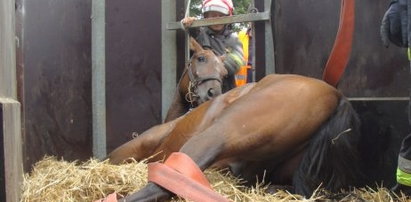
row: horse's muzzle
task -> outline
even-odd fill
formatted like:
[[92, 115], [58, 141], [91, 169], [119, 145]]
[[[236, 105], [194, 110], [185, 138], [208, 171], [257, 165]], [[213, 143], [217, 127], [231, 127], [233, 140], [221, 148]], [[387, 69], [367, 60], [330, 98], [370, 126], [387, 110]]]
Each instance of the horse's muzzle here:
[[[199, 105], [221, 94], [222, 94], [221, 85], [221, 83], [217, 82], [207, 82], [211, 85], [208, 85], [202, 86], [197, 89], [198, 90], [196, 94], [198, 95], [197, 100], [197, 104]], [[213, 83], [217, 83], [218, 84], [213, 84]]]

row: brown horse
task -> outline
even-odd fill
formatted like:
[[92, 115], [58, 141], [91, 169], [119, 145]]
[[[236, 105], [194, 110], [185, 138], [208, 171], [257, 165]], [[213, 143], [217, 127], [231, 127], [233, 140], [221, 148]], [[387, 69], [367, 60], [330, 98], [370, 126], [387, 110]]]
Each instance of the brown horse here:
[[[239, 175], [250, 183], [254, 183], [257, 177], [265, 176], [265, 181], [274, 184], [293, 185], [295, 193], [309, 195], [320, 185], [331, 191], [338, 191], [342, 188], [358, 184], [362, 175], [360, 167], [361, 161], [358, 153], [360, 140], [359, 125], [359, 119], [347, 99], [333, 87], [320, 80], [296, 75], [281, 75], [277, 74], [267, 76], [257, 83], [253, 83], [233, 89], [201, 105], [190, 112], [172, 121], [153, 127], [134, 139], [113, 151], [109, 156], [111, 163], [120, 163], [130, 157], [141, 160], [154, 154], [161, 153], [149, 161], [155, 161], [167, 158], [170, 153], [179, 151], [188, 155], [203, 170], [213, 165], [228, 165], [235, 175]], [[127, 197], [125, 201], [151, 201], [168, 199], [173, 194], [151, 182], [146, 187]]]
[[171, 104], [166, 116], [165, 121], [166, 122], [173, 120], [189, 111], [189, 109], [197, 106], [204, 102], [221, 94], [222, 92], [222, 83], [224, 78], [227, 74], [227, 71], [224, 66], [223, 62], [224, 56], [217, 57], [212, 50], [203, 49], [193, 38], [190, 38], [190, 48], [194, 53], [190, 60], [189, 64], [185, 69], [179, 81]]

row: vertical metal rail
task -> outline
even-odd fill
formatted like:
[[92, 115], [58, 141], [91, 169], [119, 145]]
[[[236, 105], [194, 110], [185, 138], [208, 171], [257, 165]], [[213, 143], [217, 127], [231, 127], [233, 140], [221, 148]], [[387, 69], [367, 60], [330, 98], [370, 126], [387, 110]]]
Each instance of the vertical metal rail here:
[[[251, 71], [252, 77], [252, 81], [250, 82], [255, 82], [256, 80], [256, 48], [255, 46], [256, 42], [256, 38], [255, 25], [253, 21], [251, 24], [251, 41], [249, 43], [251, 42], [252, 46], [251, 52], [252, 52], [251, 64], [252, 68], [252, 73]], [[255, 9], [255, 0], [252, 0], [251, 3], [250, 7], [253, 9]], [[255, 11], [257, 12], [256, 9]]]
[[107, 153], [106, 148], [106, 116], [105, 73], [105, 0], [92, 0], [92, 13], [91, 17], [92, 23], [92, 117], [93, 153], [94, 157], [101, 159], [105, 157]]
[[[190, 41], [189, 37], [190, 37], [188, 30], [186, 30], [185, 35], [185, 67], [187, 67], [190, 59], [190, 49], [189, 45]], [[190, 14], [190, 10], [191, 0], [186, 0], [185, 4], [186, 6], [185, 14], [185, 18], [189, 17]]]
[[161, 94], [162, 100], [162, 111], [161, 109], [162, 120], [164, 120], [168, 109], [171, 103], [172, 99], [176, 86], [177, 63], [176, 48], [177, 50], [176, 34], [176, 30], [167, 30], [167, 23], [176, 21], [176, 2], [168, 0], [161, 0], [161, 14], [162, 12], [161, 21], [161, 42], [162, 46], [161, 51], [162, 57], [161, 65], [162, 63], [161, 72], [162, 90]]
[[[270, 20], [265, 21], [265, 69], [265, 73], [266, 75], [275, 73], [275, 53], [273, 35], [272, 19], [270, 16]], [[270, 14], [273, 15], [273, 13], [269, 11], [271, 10], [271, 8], [272, 0], [264, 0], [264, 10], [270, 12]]]

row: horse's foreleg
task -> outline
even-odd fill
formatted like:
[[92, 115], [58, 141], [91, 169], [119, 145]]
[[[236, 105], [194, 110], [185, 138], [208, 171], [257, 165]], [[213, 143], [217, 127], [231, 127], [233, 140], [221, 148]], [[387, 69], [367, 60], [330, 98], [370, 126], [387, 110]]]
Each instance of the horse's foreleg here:
[[[213, 134], [202, 134], [192, 137], [183, 147], [180, 151], [186, 154], [203, 170], [213, 163], [216, 157], [220, 152], [223, 145], [222, 140], [216, 135], [213, 137], [208, 138], [209, 136], [213, 136]], [[160, 187], [159, 185], [149, 182], [144, 188], [133, 194], [124, 198], [124, 201], [160, 201], [165, 200], [169, 198], [174, 194]], [[200, 140], [203, 143], [198, 144]], [[206, 139], [208, 141], [203, 141]]]
[[135, 160], [139, 161], [154, 155], [153, 153], [157, 147], [161, 144], [165, 137], [167, 137], [174, 128], [176, 123], [180, 119], [176, 119], [172, 121], [151, 128], [143, 133], [132, 140], [124, 144], [117, 148], [108, 155], [110, 162], [114, 164], [118, 164], [130, 158], [134, 158]]
[[224, 137], [220, 135], [220, 133], [215, 131], [213, 132], [208, 129], [201, 134], [192, 138], [184, 144], [180, 151], [181, 152], [186, 154], [198, 165], [201, 170], [204, 170], [210, 166], [214, 163], [217, 157], [224, 149]]
[[181, 96], [179, 91], [177, 89], [176, 91], [173, 97], [174, 97], [169, 109], [166, 115], [164, 122], [168, 122], [177, 118], [185, 114], [188, 110], [188, 104]]
[[[223, 109], [245, 93], [251, 89], [253, 85], [247, 85], [243, 91], [239, 90], [235, 91], [231, 96], [218, 97], [213, 100], [213, 105], [208, 107], [207, 113], [204, 116], [204, 120], [199, 124], [199, 128], [207, 127], [207, 128], [200, 133], [191, 137], [182, 147], [179, 151], [186, 154], [198, 165], [201, 170], [205, 169], [215, 162], [215, 160], [224, 148], [225, 137], [221, 134], [226, 127], [220, 124], [213, 124], [213, 121]], [[146, 187], [127, 197], [127, 201], [139, 201], [136, 199], [143, 199], [155, 195], [156, 198], [161, 197], [171, 197], [171, 193], [150, 182]], [[157, 201], [151, 198], [149, 201]], [[211, 124], [211, 127], [208, 127]]]

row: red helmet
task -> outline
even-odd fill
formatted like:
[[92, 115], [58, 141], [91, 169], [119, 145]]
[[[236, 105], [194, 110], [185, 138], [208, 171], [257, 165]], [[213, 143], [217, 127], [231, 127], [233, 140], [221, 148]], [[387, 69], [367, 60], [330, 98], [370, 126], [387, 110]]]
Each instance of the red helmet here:
[[210, 11], [214, 11], [222, 13], [229, 16], [233, 15], [233, 9], [234, 11], [232, 0], [203, 0], [202, 7], [202, 13], [204, 13]]

